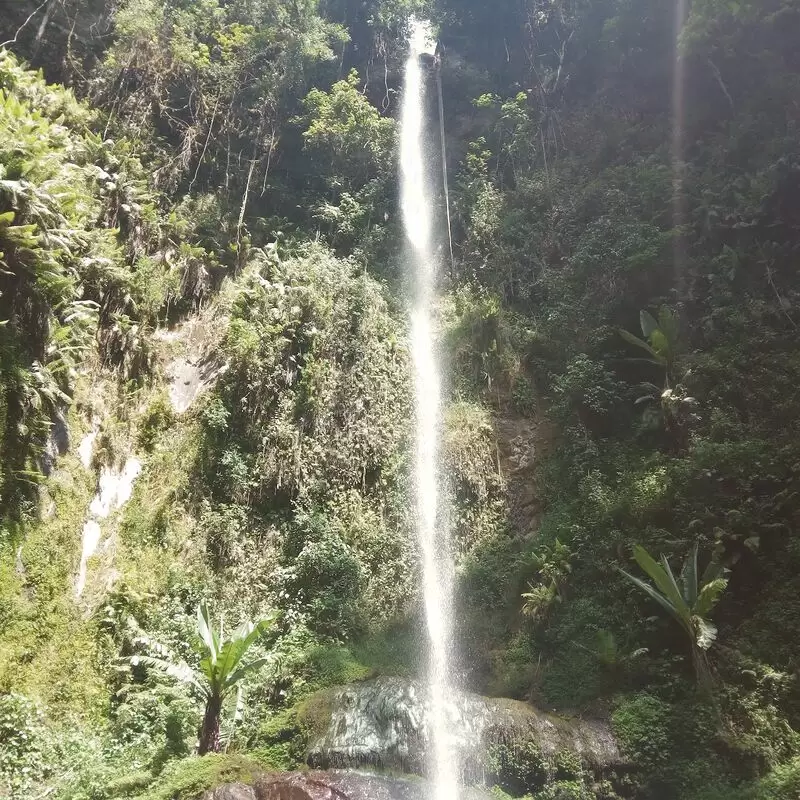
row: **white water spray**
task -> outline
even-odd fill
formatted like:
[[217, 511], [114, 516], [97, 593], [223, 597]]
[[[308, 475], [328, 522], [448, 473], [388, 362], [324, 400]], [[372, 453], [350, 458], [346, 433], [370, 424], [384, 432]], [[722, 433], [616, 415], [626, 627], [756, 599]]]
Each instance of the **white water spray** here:
[[452, 569], [445, 528], [440, 524], [438, 450], [441, 420], [440, 377], [435, 351], [431, 309], [434, 297], [436, 268], [431, 239], [432, 202], [427, 177], [423, 118], [424, 84], [419, 55], [433, 52], [428, 29], [424, 24], [415, 21], [412, 28], [409, 57], [406, 63], [400, 122], [401, 130], [400, 166], [401, 172], [401, 208], [415, 279], [416, 298], [412, 316], [412, 353], [414, 369], [416, 413], [416, 455], [415, 466], [417, 529], [423, 560], [423, 588], [430, 654], [429, 658], [431, 766], [435, 800], [455, 800], [457, 793], [456, 769], [451, 743], [447, 709], [450, 702], [450, 640]]

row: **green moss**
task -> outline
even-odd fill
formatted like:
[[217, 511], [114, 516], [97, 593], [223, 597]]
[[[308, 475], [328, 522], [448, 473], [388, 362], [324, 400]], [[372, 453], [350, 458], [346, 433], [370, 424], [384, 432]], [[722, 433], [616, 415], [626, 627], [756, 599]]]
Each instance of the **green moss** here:
[[487, 753], [487, 764], [491, 782], [513, 796], [521, 796], [543, 786], [546, 782], [550, 771], [549, 765], [541, 751], [535, 743], [528, 741], [523, 743], [513, 744], [502, 743], [491, 745]]
[[153, 776], [151, 772], [142, 771], [129, 774], [117, 779], [110, 781], [106, 789], [106, 796], [109, 798], [119, 798], [128, 797], [148, 787], [153, 781]]
[[331, 718], [332, 694], [330, 690], [321, 690], [292, 707], [278, 712], [262, 723], [256, 735], [250, 743], [253, 754], [280, 769], [287, 770], [295, 769], [303, 765], [310, 744], [321, 736], [327, 728]]
[[327, 729], [331, 719], [333, 699], [333, 694], [331, 690], [317, 692], [299, 705], [297, 713], [297, 718], [303, 732], [304, 738], [309, 742], [322, 736]]
[[722, 744], [719, 716], [712, 705], [693, 695], [685, 696], [672, 703], [648, 693], [640, 693], [625, 698], [619, 702], [612, 715], [613, 729], [623, 753], [635, 767], [634, 779], [647, 786], [659, 797], [683, 797], [694, 791], [697, 786], [709, 786], [730, 778], [730, 769], [719, 753]]
[[654, 696], [647, 694], [640, 694], [628, 699], [623, 700], [613, 713], [612, 721], [615, 734], [625, 755], [634, 763], [644, 770], [655, 772], [661, 771], [669, 764], [672, 747], [670, 717], [672, 709], [669, 704]]
[[577, 780], [560, 780], [546, 786], [542, 791], [538, 792], [534, 795], [534, 800], [595, 800], [595, 794], [588, 788], [584, 782]]
[[253, 754], [275, 765], [276, 769], [291, 770], [301, 765], [304, 761], [308, 741], [298, 717], [297, 708], [293, 707], [279, 712], [262, 723], [255, 737], [250, 743]]
[[248, 744], [251, 754], [281, 770], [291, 770], [303, 766], [309, 746], [324, 733], [330, 723], [332, 704], [332, 690], [319, 690], [292, 707], [281, 710], [262, 721], [257, 730], [249, 739]]
[[371, 676], [372, 671], [355, 657], [349, 648], [333, 645], [316, 647], [309, 654], [307, 660], [313, 685], [323, 688], [365, 680]]
[[143, 792], [136, 796], [138, 800], [194, 800], [202, 795], [206, 790], [225, 783], [236, 782], [251, 783], [260, 775], [275, 767], [271, 763], [240, 755], [218, 754], [211, 754], [201, 757], [196, 757], [170, 762], [156, 780]]

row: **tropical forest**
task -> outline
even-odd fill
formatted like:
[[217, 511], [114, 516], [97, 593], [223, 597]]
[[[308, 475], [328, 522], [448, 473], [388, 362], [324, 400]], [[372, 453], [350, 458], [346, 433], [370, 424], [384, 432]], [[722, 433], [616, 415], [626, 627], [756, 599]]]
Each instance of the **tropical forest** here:
[[800, 800], [800, 0], [0, 0], [0, 799], [20, 800]]

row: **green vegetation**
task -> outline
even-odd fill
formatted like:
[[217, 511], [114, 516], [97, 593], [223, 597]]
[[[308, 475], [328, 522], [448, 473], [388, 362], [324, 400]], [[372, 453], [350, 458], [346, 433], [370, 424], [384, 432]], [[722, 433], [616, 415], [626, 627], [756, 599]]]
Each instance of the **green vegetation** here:
[[209, 754], [199, 758], [173, 762], [165, 768], [158, 778], [142, 793], [137, 792], [142, 786], [119, 784], [110, 787], [109, 797], [124, 796], [136, 797], [140, 800], [192, 800], [202, 795], [206, 790], [225, 783], [241, 782], [248, 783], [276, 765], [258, 759], [235, 755]]
[[674, 577], [667, 559], [662, 556], [660, 565], [640, 546], [634, 546], [634, 557], [639, 565], [653, 581], [655, 587], [622, 570], [622, 574], [654, 600], [676, 619], [688, 636], [691, 644], [693, 664], [701, 681], [708, 679], [705, 653], [717, 638], [717, 628], [707, 617], [718, 602], [727, 585], [722, 566], [712, 560], [707, 567], [701, 578], [698, 578], [698, 547], [696, 543], [685, 561], [679, 580]]
[[[297, 0], [64, 0], [43, 4], [21, 0], [0, 21], [0, 337], [0, 794], [12, 798], [193, 798], [219, 782], [302, 765], [307, 745], [329, 718], [329, 687], [381, 675], [419, 675], [421, 623], [410, 469], [413, 408], [406, 317], [408, 299], [395, 169], [399, 81], [409, 16], [431, 17], [445, 48], [441, 67], [455, 262], [441, 277], [438, 313], [446, 397], [442, 452], [457, 565], [457, 657], [469, 688], [608, 719], [632, 767], [600, 776], [510, 743], [489, 754], [496, 793], [545, 799], [773, 800], [798, 796], [800, 748], [800, 444], [797, 253], [800, 194], [798, 115], [800, 12], [794, 0], [696, 0], [679, 21], [672, 0], [499, 0]], [[129, 500], [104, 516], [88, 511], [100, 479], [121, 474], [130, 455], [142, 463]], [[274, 617], [273, 625], [227, 639], [205, 614], [205, 656], [195, 649], [197, 608], [213, 608], [226, 625]], [[168, 666], [209, 682], [207, 730], [191, 686], [150, 665]], [[87, 520], [101, 528], [80, 595], [76, 586]], [[203, 385], [186, 410], [172, 404], [175, 389], [190, 391], [195, 368]]]
[[[221, 748], [221, 718], [223, 703], [229, 694], [249, 672], [257, 669], [267, 663], [267, 658], [258, 659], [242, 662], [249, 649], [269, 627], [273, 620], [262, 620], [255, 624], [249, 621], [242, 624], [230, 638], [225, 638], [221, 623], [219, 633], [214, 628], [205, 602], [201, 601], [197, 611], [198, 634], [203, 646], [199, 672], [195, 672], [185, 663], [176, 664], [165, 659], [151, 656], [135, 655], [131, 658], [131, 666], [142, 664], [162, 670], [171, 677], [191, 685], [198, 692], [205, 702], [202, 726], [199, 734], [198, 753], [202, 756], [209, 752], [219, 752]], [[241, 702], [241, 688], [237, 700], [237, 712]]]

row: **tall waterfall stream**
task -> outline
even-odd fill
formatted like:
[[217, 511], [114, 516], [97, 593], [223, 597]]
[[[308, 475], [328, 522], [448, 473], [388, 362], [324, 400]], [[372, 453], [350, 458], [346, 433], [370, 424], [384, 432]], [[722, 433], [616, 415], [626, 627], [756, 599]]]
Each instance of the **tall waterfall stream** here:
[[416, 449], [415, 468], [417, 531], [423, 560], [423, 591], [429, 640], [430, 732], [431, 741], [430, 766], [435, 800], [455, 800], [457, 793], [456, 769], [451, 745], [447, 710], [451, 695], [450, 642], [451, 636], [452, 568], [446, 530], [441, 521], [438, 451], [441, 422], [440, 374], [435, 352], [432, 310], [435, 291], [436, 263], [432, 243], [432, 220], [434, 213], [428, 176], [424, 130], [424, 107], [425, 85], [420, 55], [433, 52], [426, 25], [418, 22], [413, 25], [408, 59], [405, 64], [404, 87], [400, 119], [401, 138], [400, 159], [402, 216], [408, 243], [409, 260], [414, 272], [415, 297], [412, 315], [412, 344], [416, 413]]

